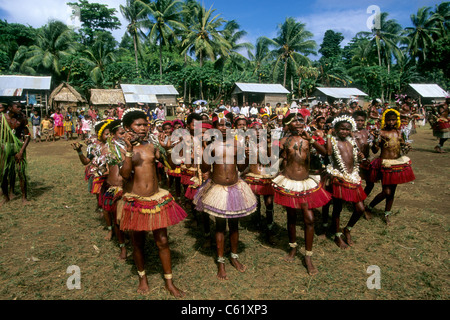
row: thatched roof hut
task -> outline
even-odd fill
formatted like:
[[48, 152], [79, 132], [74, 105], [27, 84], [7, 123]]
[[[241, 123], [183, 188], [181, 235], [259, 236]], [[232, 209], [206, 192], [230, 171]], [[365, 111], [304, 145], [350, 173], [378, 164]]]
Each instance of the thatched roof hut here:
[[54, 89], [49, 98], [49, 105], [54, 108], [59, 107], [59, 108], [66, 107], [64, 108], [71, 107], [75, 107], [81, 104], [87, 103], [86, 99], [82, 97], [80, 93], [75, 90], [72, 86], [65, 82], [62, 82], [58, 87]]
[[91, 89], [90, 92], [91, 96], [90, 97], [90, 104], [99, 109], [103, 108], [107, 108], [111, 106], [116, 106], [120, 103], [125, 105], [125, 100], [124, 95], [121, 89]]

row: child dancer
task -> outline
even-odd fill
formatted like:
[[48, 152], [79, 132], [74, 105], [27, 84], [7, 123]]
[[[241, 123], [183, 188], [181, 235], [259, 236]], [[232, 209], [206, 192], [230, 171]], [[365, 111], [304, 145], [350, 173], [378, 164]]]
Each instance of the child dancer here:
[[[345, 115], [335, 118], [332, 124], [335, 130], [335, 136], [327, 137], [327, 146], [328, 154], [331, 155], [331, 163], [327, 166], [330, 182], [332, 188], [333, 206], [332, 218], [335, 235], [335, 242], [340, 249], [345, 249], [353, 245], [350, 232], [365, 210], [363, 201], [367, 198], [361, 185], [361, 178], [359, 174], [359, 159], [363, 159], [364, 155], [360, 152], [356, 141], [351, 136], [352, 131], [357, 131], [357, 125], [352, 117]], [[354, 203], [354, 212], [342, 233], [340, 229], [340, 216], [343, 201]], [[346, 244], [342, 238], [342, 235], [345, 235]]]
[[410, 144], [405, 142], [399, 129], [401, 126], [400, 113], [394, 109], [387, 109], [383, 114], [382, 118], [380, 135], [376, 137], [374, 148], [374, 153], [381, 149], [380, 157], [374, 160], [371, 165], [371, 181], [377, 181], [381, 180], [382, 184], [382, 192], [377, 195], [367, 207], [367, 210], [371, 211], [378, 204], [386, 199], [385, 210], [385, 221], [388, 226], [390, 223], [390, 217], [396, 191], [397, 185], [407, 183], [415, 180], [415, 176], [412, 169], [410, 159], [402, 154], [407, 153], [411, 148]]
[[312, 179], [309, 175], [309, 157], [311, 144], [322, 154], [326, 156], [326, 149], [309, 136], [309, 135], [304, 129], [305, 123], [304, 119], [295, 113], [288, 113], [283, 120], [283, 125], [289, 129], [289, 135], [280, 140], [280, 155], [282, 161], [280, 174], [273, 181], [273, 185], [275, 193], [274, 198], [274, 202], [285, 207], [287, 212], [288, 224], [289, 245], [291, 249], [285, 260], [289, 262], [293, 261], [297, 251], [296, 234], [296, 229], [297, 209], [301, 209], [303, 213], [305, 226], [305, 245], [306, 251], [305, 262], [309, 274], [314, 275], [319, 272], [312, 262], [312, 249], [314, 234], [314, 216], [311, 209], [321, 207], [326, 204], [331, 200], [331, 196], [322, 188], [320, 181]]

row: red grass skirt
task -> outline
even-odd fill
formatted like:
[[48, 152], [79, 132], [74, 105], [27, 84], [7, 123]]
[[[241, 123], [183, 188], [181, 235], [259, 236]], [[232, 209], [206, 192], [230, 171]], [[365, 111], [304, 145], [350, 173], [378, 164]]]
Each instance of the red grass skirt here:
[[362, 179], [368, 181], [369, 177], [370, 177], [371, 167], [371, 163], [368, 161], [364, 161], [360, 163], [359, 168], [359, 174], [361, 178]]
[[170, 226], [175, 225], [184, 220], [187, 216], [186, 212], [176, 203], [172, 195], [166, 190], [160, 189], [159, 192], [150, 197], [142, 197], [128, 193], [124, 194], [118, 204], [117, 216], [117, 220], [120, 224], [120, 229], [123, 231], [151, 231], [166, 228]]
[[281, 175], [273, 179], [274, 197], [274, 201], [275, 203], [283, 206], [297, 209], [301, 208], [303, 204], [307, 203], [309, 209], [319, 208], [327, 204], [331, 199], [331, 195], [323, 188], [321, 183], [311, 178], [300, 181], [291, 180]]
[[93, 194], [100, 194], [101, 189], [104, 182], [106, 181], [107, 177], [108, 176], [100, 176], [98, 177], [94, 176], [92, 180], [92, 186], [90, 189], [90, 193]]
[[191, 200], [191, 201], [194, 200], [195, 195], [196, 195], [199, 188], [200, 187], [194, 187], [193, 185], [189, 185], [187, 189], [185, 194], [185, 198]]
[[250, 187], [254, 194], [257, 195], [263, 195], [261, 196], [270, 195], [274, 195], [274, 190], [272, 186], [272, 180], [271, 178], [259, 177], [255, 175], [246, 175], [243, 179]]
[[184, 169], [186, 168], [181, 168], [181, 184], [184, 185], [193, 185], [194, 183], [194, 182], [190, 180], [195, 176], [196, 171], [190, 170]]
[[361, 185], [361, 181], [359, 184], [350, 183], [338, 177], [333, 176], [329, 179], [331, 179], [332, 192], [332, 196], [335, 198], [341, 199], [345, 201], [356, 203], [364, 201], [367, 197]]
[[415, 176], [412, 169], [411, 164], [411, 160], [407, 157], [402, 157], [395, 160], [383, 160], [380, 158], [373, 160], [371, 164], [370, 177], [370, 182], [377, 182], [381, 180], [383, 185], [395, 185], [407, 183], [415, 180]]
[[108, 212], [115, 212], [117, 208], [117, 201], [121, 199], [123, 192], [122, 188], [118, 186], [110, 186], [109, 184], [105, 183], [104, 183], [102, 187], [102, 191], [99, 198], [99, 203], [100, 205], [103, 209], [104, 210]]
[[181, 168], [179, 166], [175, 166], [177, 167], [173, 170], [169, 169], [166, 169], [168, 175], [174, 177], [181, 177]]

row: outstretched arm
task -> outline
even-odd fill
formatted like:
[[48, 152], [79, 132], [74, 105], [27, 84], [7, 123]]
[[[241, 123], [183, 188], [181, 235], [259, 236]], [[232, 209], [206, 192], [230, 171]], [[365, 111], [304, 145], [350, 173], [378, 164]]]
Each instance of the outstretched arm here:
[[87, 165], [91, 163], [91, 160], [86, 157], [81, 150], [82, 149], [82, 145], [81, 144], [77, 142], [78, 143], [73, 143], [71, 144], [74, 150], [78, 152], [77, 153], [82, 164], [86, 166]]

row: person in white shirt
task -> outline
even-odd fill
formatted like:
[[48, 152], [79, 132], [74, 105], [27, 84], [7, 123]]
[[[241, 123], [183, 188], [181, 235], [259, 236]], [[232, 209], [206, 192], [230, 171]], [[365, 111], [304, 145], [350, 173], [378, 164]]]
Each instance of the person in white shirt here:
[[250, 115], [255, 116], [253, 115], [258, 115], [258, 109], [256, 103], [254, 103], [253, 102], [252, 107], [250, 110]]
[[249, 108], [247, 101], [244, 106], [240, 109], [240, 114], [242, 114], [246, 117], [248, 118], [250, 115], [250, 106]]

